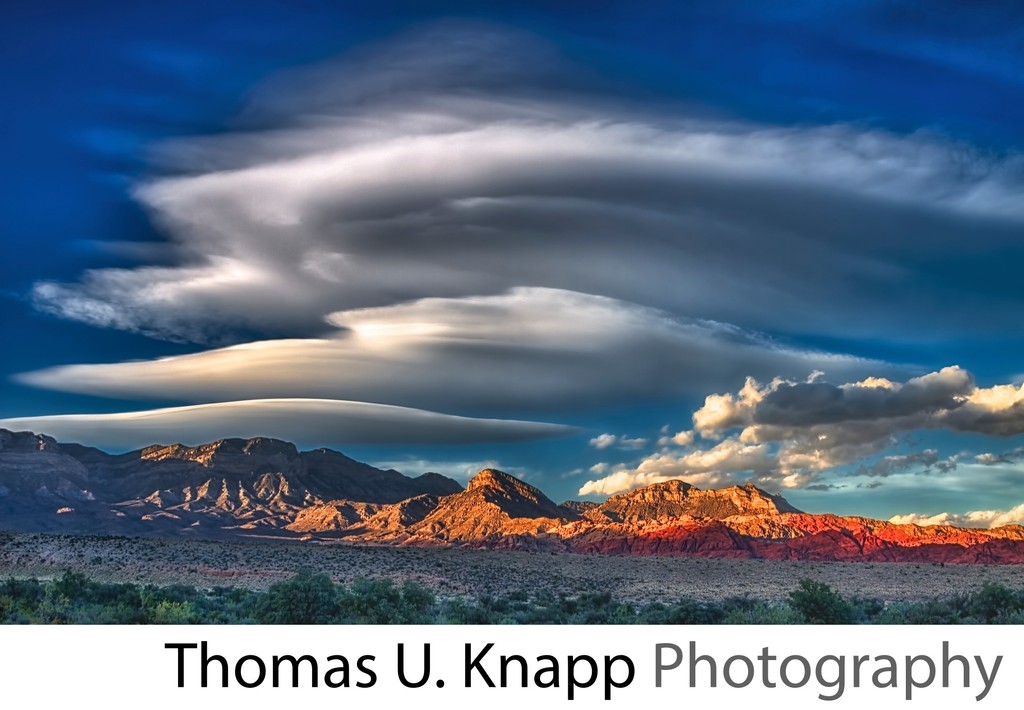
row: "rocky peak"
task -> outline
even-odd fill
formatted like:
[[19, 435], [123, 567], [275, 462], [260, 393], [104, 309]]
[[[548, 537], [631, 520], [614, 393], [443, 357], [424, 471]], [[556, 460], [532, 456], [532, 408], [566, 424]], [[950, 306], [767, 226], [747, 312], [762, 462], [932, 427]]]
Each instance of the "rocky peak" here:
[[271, 456], [280, 455], [291, 458], [298, 455], [297, 448], [292, 443], [272, 438], [262, 437], [256, 437], [243, 442], [242, 451], [245, 455], [254, 456]]
[[584, 513], [591, 520], [631, 523], [653, 520], [683, 517], [723, 519], [734, 515], [775, 515], [781, 513], [800, 512], [780, 496], [774, 496], [749, 483], [744, 485], [711, 490], [702, 490], [681, 480], [669, 480], [608, 498], [605, 503]]
[[496, 505], [511, 517], [556, 518], [565, 518], [568, 512], [560, 508], [537, 488], [505, 472], [495, 469], [483, 469], [468, 482], [465, 491], [449, 498], [470, 505], [479, 500]]
[[55, 439], [46, 435], [29, 432], [15, 432], [5, 429], [0, 429], [0, 451], [5, 452], [32, 453], [40, 451], [59, 452], [60, 448]]
[[298, 457], [298, 452], [295, 446], [291, 443], [271, 438], [258, 437], [253, 439], [228, 438], [193, 447], [177, 444], [169, 446], [150, 446], [139, 452], [142, 459], [151, 461], [175, 459], [193, 462], [208, 468], [222, 462], [258, 459], [275, 459], [281, 461], [288, 461]]
[[487, 488], [515, 490], [524, 494], [535, 497], [544, 495], [538, 489], [509, 474], [499, 470], [487, 468], [480, 471], [469, 481], [466, 487], [466, 492], [482, 488]]

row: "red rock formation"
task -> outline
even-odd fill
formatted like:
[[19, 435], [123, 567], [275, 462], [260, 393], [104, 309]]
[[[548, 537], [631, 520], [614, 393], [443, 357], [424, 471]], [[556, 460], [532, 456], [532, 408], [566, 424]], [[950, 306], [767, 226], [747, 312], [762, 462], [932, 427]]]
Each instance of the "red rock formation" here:
[[0, 520], [7, 529], [97, 533], [229, 536], [260, 531], [281, 535], [341, 539], [355, 543], [462, 546], [495, 549], [557, 550], [587, 554], [685, 556], [790, 560], [1024, 564], [1024, 527], [1010, 526], [989, 530], [895, 524], [867, 518], [801, 513], [783, 499], [749, 485], [704, 491], [682, 481], [668, 481], [612, 497], [600, 505], [572, 502], [556, 505], [538, 489], [506, 473], [485, 468], [463, 490], [456, 482], [433, 473], [410, 479], [395, 471], [382, 471], [325, 448], [300, 454], [292, 444], [267, 438], [222, 440], [201, 446], [156, 446], [117, 456], [73, 444], [60, 444], [46, 436], [0, 431]]

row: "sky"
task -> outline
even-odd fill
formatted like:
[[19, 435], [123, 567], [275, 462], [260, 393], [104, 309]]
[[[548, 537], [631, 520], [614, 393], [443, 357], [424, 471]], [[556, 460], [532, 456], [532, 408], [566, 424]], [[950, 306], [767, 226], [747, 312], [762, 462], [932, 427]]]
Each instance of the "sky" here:
[[0, 425], [121, 452], [153, 443], [199, 443], [231, 436], [276, 436], [309, 448], [325, 446], [413, 476], [432, 469], [463, 481], [487, 465], [521, 476], [557, 500], [602, 498], [674, 477], [708, 488], [752, 482], [808, 511], [984, 526], [1024, 521], [1024, 290], [1018, 274], [1024, 251], [1024, 11], [1018, 3], [886, 2], [407, 2], [83, 3], [11, 0], [0, 7], [0, 247], [0, 325]]

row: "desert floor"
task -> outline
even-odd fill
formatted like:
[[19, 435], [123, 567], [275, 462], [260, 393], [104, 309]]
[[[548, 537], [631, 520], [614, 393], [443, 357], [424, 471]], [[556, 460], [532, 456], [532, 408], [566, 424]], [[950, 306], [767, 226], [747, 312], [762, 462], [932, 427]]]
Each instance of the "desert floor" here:
[[742, 595], [764, 599], [784, 598], [804, 576], [830, 584], [847, 596], [875, 597], [889, 601], [925, 599], [977, 588], [988, 580], [1024, 589], [1024, 566], [795, 562], [685, 558], [651, 558], [476, 550], [373, 547], [277, 540], [215, 541], [0, 533], [0, 576], [52, 578], [69, 569], [84, 572], [95, 580], [165, 584], [182, 583], [201, 587], [232, 586], [262, 589], [304, 567], [327, 573], [338, 583], [367, 575], [414, 580], [430, 587], [443, 596], [477, 596], [521, 589], [530, 591], [545, 588], [570, 594], [609, 590], [616, 599], [641, 601], [668, 600], [685, 597], [710, 600]]

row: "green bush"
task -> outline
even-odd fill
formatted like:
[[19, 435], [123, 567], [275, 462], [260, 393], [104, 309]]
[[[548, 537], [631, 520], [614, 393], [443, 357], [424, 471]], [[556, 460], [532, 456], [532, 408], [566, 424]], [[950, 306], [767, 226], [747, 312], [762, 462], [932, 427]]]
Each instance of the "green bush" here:
[[1019, 592], [1010, 589], [1000, 584], [989, 582], [985, 582], [980, 590], [974, 594], [970, 606], [970, 613], [982, 621], [990, 624], [998, 617], [1002, 615], [1008, 615], [1024, 610], [1024, 600]]
[[258, 600], [254, 609], [254, 616], [258, 622], [268, 624], [323, 624], [335, 622], [339, 609], [339, 599], [336, 587], [326, 574], [315, 574], [307, 568], [303, 568], [290, 580], [273, 584]]
[[853, 624], [853, 609], [852, 605], [828, 585], [808, 578], [799, 580], [799, 587], [788, 595], [792, 608], [802, 615], [806, 622], [813, 624]]
[[346, 623], [403, 624], [442, 623], [467, 624], [768, 624], [820, 623], [825, 624], [873, 623], [882, 624], [1024, 624], [1024, 592], [988, 582], [975, 592], [962, 592], [922, 602], [885, 603], [876, 599], [846, 599], [826, 584], [804, 578], [786, 601], [772, 602], [744, 596], [715, 601], [680, 599], [671, 604], [616, 601], [609, 592], [585, 592], [573, 595], [545, 588], [440, 600], [427, 588], [410, 580], [399, 585], [389, 579], [358, 579], [345, 586], [335, 585], [328, 576], [304, 569], [288, 580], [274, 584], [265, 592], [226, 587], [205, 590], [185, 585], [165, 586], [93, 582], [80, 573], [67, 572], [52, 581], [6, 579], [0, 582], [0, 623], [88, 624], [234, 624], [257, 623], [277, 624]]

